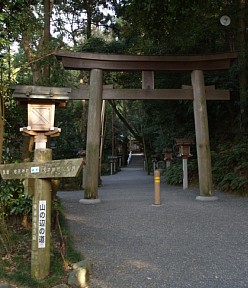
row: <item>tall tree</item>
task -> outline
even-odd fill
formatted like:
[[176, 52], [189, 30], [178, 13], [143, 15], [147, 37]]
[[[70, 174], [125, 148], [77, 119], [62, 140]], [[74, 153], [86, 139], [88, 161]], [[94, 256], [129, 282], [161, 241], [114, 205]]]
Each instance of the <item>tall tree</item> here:
[[34, 6], [30, 4], [25, 7], [21, 12], [20, 18], [21, 16], [25, 24], [21, 32], [21, 39], [23, 48], [28, 61], [30, 64], [32, 70], [33, 80], [33, 84], [38, 84], [43, 82], [48, 83], [50, 75], [49, 61], [49, 57], [54, 51], [50, 49], [49, 42], [50, 44], [50, 15], [52, 8], [49, 0], [45, 0], [43, 5], [38, 4]]
[[14, 38], [15, 33], [11, 31], [9, 23], [9, 10], [11, 5], [8, 1], [3, 1], [2, 5], [0, 8], [0, 47], [0, 163], [2, 162], [3, 146], [4, 138], [5, 118], [4, 120], [5, 114], [5, 100], [8, 94], [11, 77], [10, 66], [11, 59], [10, 52], [10, 45]]
[[[50, 28], [51, 10], [52, 6], [50, 0], [44, 0], [44, 45], [45, 47], [49, 47], [50, 43]], [[44, 70], [43, 75], [45, 80], [45, 84], [48, 85], [49, 85], [50, 81], [50, 69], [49, 58], [48, 58], [46, 63], [44, 63]]]
[[239, 0], [240, 7], [239, 28], [240, 31], [239, 36], [239, 42], [240, 44], [239, 49], [240, 53], [239, 57], [240, 69], [239, 83], [240, 81], [240, 130], [243, 132], [248, 130], [248, 127], [245, 127], [246, 124], [248, 124], [248, 118], [246, 114], [247, 114], [248, 110], [248, 100], [247, 87], [248, 89], [247, 83], [248, 85], [247, 78], [247, 56], [248, 50], [247, 52], [246, 35], [246, 4], [246, 0]]
[[59, 33], [66, 41], [72, 42], [75, 48], [79, 42], [81, 42], [85, 39], [89, 39], [92, 35], [93, 30], [95, 32], [101, 27], [102, 31], [107, 26], [106, 22], [107, 22], [110, 16], [104, 16], [103, 9], [110, 9], [110, 1], [102, 0], [86, 0], [82, 1], [78, 0], [71, 0], [67, 1], [63, 0], [58, 4], [60, 5], [55, 5], [55, 11], [53, 19], [54, 26], [55, 28], [55, 32]]
[[0, 82], [1, 80], [0, 85], [0, 164], [2, 161], [2, 153], [3, 149], [4, 133], [4, 92], [3, 75], [3, 70], [2, 72], [3, 67], [2, 56], [0, 59]]

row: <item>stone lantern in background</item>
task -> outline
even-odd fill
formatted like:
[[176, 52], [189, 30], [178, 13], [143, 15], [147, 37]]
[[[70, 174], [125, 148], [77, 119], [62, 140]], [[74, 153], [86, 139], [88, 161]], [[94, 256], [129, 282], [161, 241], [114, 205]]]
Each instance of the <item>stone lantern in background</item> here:
[[168, 147], [164, 148], [163, 152], [164, 156], [164, 161], [166, 161], [166, 168], [169, 168], [171, 164], [172, 158], [173, 160], [172, 153], [172, 149], [170, 148], [166, 148]]
[[180, 157], [182, 158], [183, 166], [183, 189], [187, 189], [188, 187], [188, 158], [192, 156], [190, 152], [190, 145], [194, 144], [193, 143], [193, 141], [189, 138], [176, 138], [175, 140], [177, 145], [179, 149], [178, 157]]

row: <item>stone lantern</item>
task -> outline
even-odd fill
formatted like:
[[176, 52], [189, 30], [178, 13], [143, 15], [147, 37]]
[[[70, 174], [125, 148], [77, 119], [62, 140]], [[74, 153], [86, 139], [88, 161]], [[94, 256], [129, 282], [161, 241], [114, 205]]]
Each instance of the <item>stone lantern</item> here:
[[37, 149], [42, 148], [46, 148], [47, 137], [49, 136], [52, 137], [59, 136], [60, 132], [60, 128], [54, 127], [55, 107], [66, 107], [66, 102], [69, 98], [70, 88], [48, 87], [40, 86], [36, 86], [16, 85], [11, 87], [14, 91], [13, 96], [17, 101], [21, 105], [27, 105], [28, 109], [28, 126], [20, 128], [20, 131], [27, 135], [34, 136], [35, 148]]
[[188, 187], [188, 168], [187, 161], [188, 163], [188, 158], [192, 156], [190, 152], [190, 145], [193, 144], [192, 140], [189, 138], [175, 138], [176, 144], [179, 148], [179, 152], [178, 157], [180, 157], [182, 158], [183, 166], [183, 189], [187, 189]]
[[27, 105], [28, 109], [28, 126], [20, 128], [21, 132], [34, 138], [35, 145], [34, 158], [34, 162], [26, 163], [11, 164], [0, 167], [2, 177], [7, 175], [9, 179], [24, 179], [28, 181], [27, 187], [32, 193], [32, 240], [31, 263], [31, 276], [36, 279], [40, 280], [46, 278], [50, 272], [50, 248], [52, 191], [51, 178], [76, 177], [82, 168], [83, 163], [83, 159], [74, 159], [56, 160], [52, 161], [52, 150], [46, 147], [47, 141], [47, 137], [52, 137], [59, 136], [60, 132], [60, 128], [54, 127], [55, 107], [65, 107], [66, 102], [69, 98], [70, 88], [45, 87], [41, 86], [26, 86], [19, 85], [11, 87], [14, 91], [13, 96], [21, 105]]
[[164, 148], [163, 152], [164, 156], [164, 161], [166, 161], [166, 168], [169, 168], [171, 164], [172, 158], [172, 149], [170, 148], [166, 148], [168, 147]]
[[190, 152], [190, 145], [193, 144], [192, 140], [188, 138], [176, 138], [175, 141], [176, 139], [176, 144], [179, 148], [179, 152], [178, 157], [180, 157], [184, 159], [186, 159], [192, 156]]

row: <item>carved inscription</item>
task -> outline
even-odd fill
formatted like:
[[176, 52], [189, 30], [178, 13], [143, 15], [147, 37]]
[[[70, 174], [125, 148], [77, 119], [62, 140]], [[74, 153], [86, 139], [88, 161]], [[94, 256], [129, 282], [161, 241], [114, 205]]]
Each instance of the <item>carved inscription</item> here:
[[3, 179], [14, 179], [37, 178], [49, 178], [72, 177], [77, 177], [83, 165], [83, 158], [76, 158], [78, 159], [55, 160], [43, 163], [36, 162], [22, 163], [0, 165], [0, 172]]
[[35, 241], [37, 240], [37, 223], [36, 225], [37, 221], [37, 203], [34, 203], [33, 205], [33, 209], [32, 214], [33, 212], [32, 218], [33, 216], [32, 227], [32, 240]]

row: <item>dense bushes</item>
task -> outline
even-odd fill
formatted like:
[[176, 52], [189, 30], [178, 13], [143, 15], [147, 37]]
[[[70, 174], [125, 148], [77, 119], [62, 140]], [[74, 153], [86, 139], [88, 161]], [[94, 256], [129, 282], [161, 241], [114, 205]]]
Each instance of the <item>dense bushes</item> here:
[[223, 144], [218, 147], [217, 151], [212, 153], [213, 179], [214, 184], [222, 191], [226, 191], [239, 192], [240, 194], [247, 195], [248, 193], [248, 142], [238, 142], [240, 143], [225, 145]]
[[[179, 158], [172, 162], [172, 163], [170, 167], [166, 169], [166, 171], [164, 174], [165, 179], [166, 183], [170, 184], [171, 185], [178, 185], [183, 183], [183, 179], [182, 160]], [[197, 160], [195, 159], [191, 159], [191, 157], [188, 161], [188, 177], [189, 183], [195, 182], [195, 181], [197, 178]]]
[[0, 180], [0, 213], [1, 219], [6, 218], [10, 219], [9, 218], [14, 215], [22, 220], [23, 216], [30, 216], [31, 212], [32, 204], [32, 200], [30, 196], [26, 195], [24, 195], [24, 190], [22, 181], [18, 180]]

